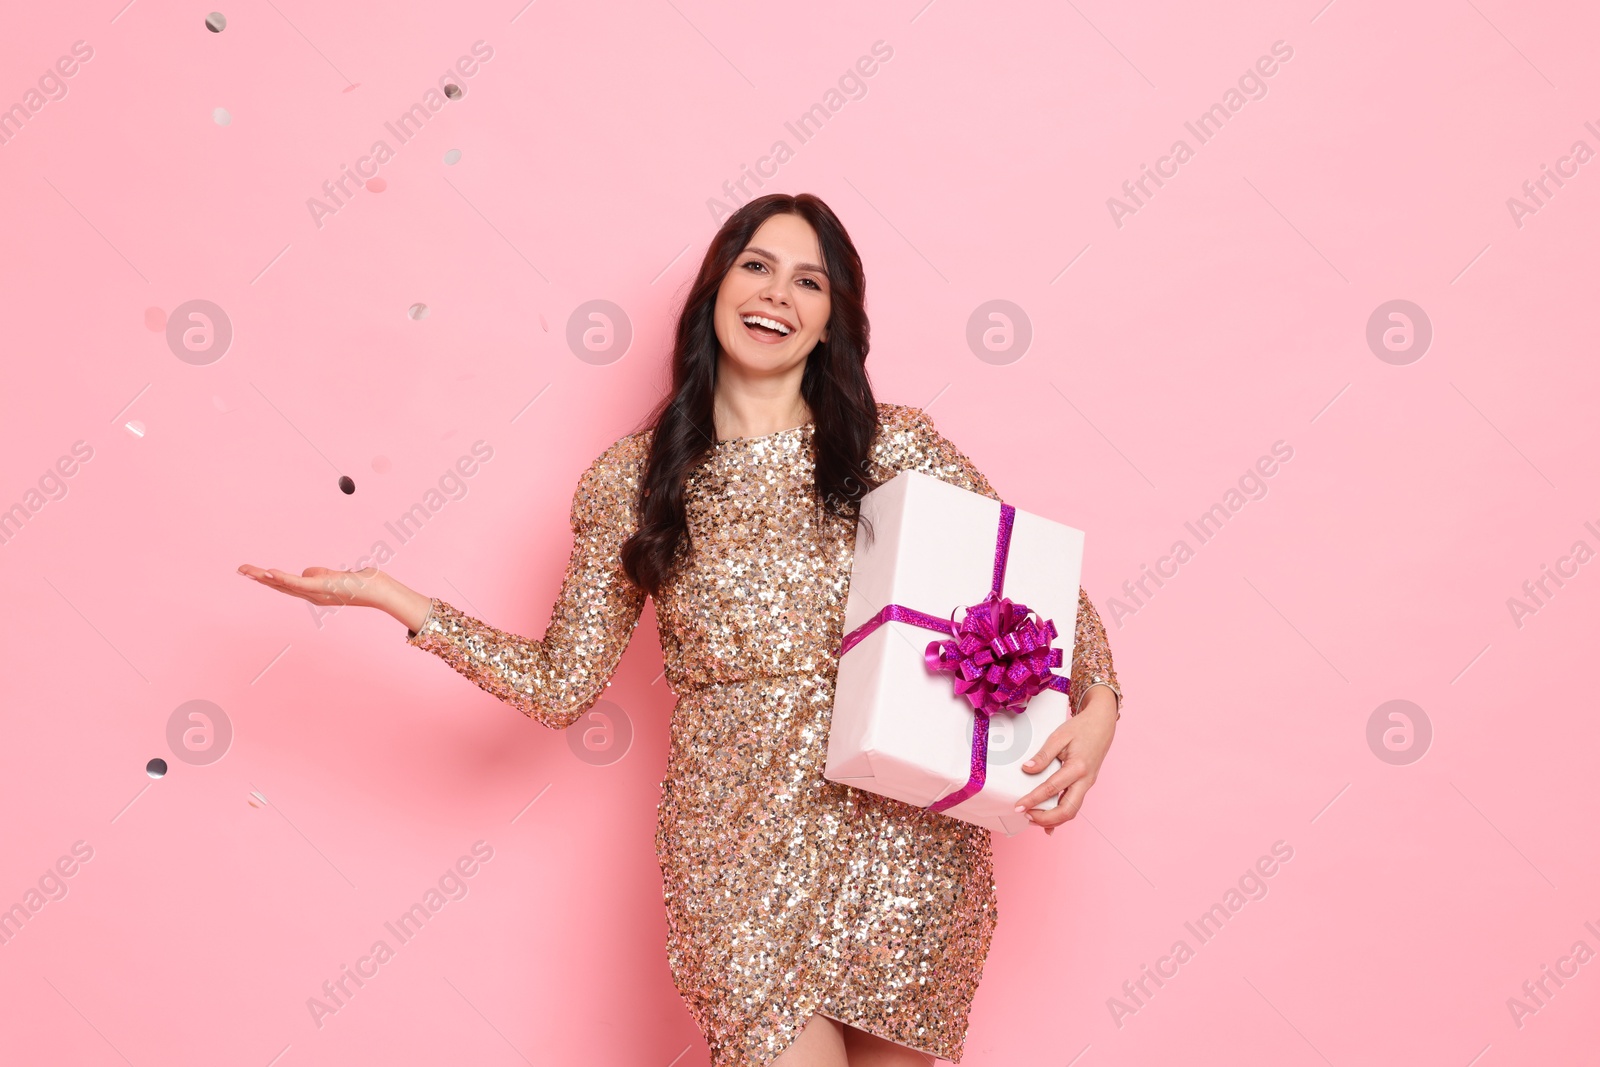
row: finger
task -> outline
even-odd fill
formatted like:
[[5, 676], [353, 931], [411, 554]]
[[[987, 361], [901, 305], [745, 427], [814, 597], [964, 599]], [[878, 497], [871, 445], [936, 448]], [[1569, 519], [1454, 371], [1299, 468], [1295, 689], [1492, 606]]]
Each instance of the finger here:
[[1076, 817], [1080, 810], [1092, 781], [1085, 776], [1080, 778], [1064, 791], [1055, 806], [1034, 816], [1035, 823], [1049, 830]]
[[1043, 773], [1065, 748], [1066, 744], [1065, 740], [1057, 741], [1053, 736], [1048, 738], [1036, 753], [1022, 764], [1023, 773], [1032, 774]]
[[1044, 742], [1038, 751], [1022, 765], [1024, 772], [1031, 774], [1041, 773], [1048, 768], [1052, 760], [1065, 757], [1061, 755], [1068, 746], [1072, 738], [1071, 719], [1061, 727], [1058, 727]]
[[248, 564], [243, 564], [238, 569], [239, 573], [260, 580], [267, 580], [276, 581], [286, 576], [292, 576], [291, 572], [281, 570], [267, 569]]
[[280, 591], [306, 599], [319, 604], [332, 603], [333, 597], [328, 587], [332, 581], [324, 578], [306, 578], [287, 571], [265, 570], [259, 581]]
[[1016, 809], [1031, 813], [1036, 806], [1048, 798], [1059, 794], [1085, 773], [1083, 767], [1069, 760], [1061, 765], [1049, 778], [1019, 799]]
[[263, 584], [278, 588], [286, 592], [290, 591], [281, 584], [281, 578], [286, 572], [266, 569], [246, 564], [239, 567], [239, 573]]

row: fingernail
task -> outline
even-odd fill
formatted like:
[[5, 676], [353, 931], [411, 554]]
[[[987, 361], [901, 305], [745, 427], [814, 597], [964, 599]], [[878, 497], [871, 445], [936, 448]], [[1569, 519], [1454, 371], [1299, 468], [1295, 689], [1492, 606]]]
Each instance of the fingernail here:
[[1024, 804], [1017, 804], [1014, 810], [1019, 813], [1022, 813], [1026, 810]]

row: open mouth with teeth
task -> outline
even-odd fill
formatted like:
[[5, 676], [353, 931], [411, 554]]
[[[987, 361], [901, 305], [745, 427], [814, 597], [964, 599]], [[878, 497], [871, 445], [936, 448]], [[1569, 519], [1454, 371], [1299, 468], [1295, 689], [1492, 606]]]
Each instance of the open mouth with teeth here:
[[746, 332], [755, 339], [764, 343], [772, 344], [780, 342], [793, 332], [791, 327], [779, 320], [759, 315], [741, 315]]

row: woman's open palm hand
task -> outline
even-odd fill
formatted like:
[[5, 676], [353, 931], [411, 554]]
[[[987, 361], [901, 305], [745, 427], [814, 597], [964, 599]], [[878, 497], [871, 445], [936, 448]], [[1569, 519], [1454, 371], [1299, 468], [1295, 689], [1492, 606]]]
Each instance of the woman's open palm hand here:
[[316, 567], [307, 567], [299, 576], [280, 569], [268, 570], [244, 563], [238, 569], [240, 573], [281, 592], [321, 605], [349, 605], [386, 608], [390, 582], [388, 576], [377, 567], [369, 567], [359, 572]]

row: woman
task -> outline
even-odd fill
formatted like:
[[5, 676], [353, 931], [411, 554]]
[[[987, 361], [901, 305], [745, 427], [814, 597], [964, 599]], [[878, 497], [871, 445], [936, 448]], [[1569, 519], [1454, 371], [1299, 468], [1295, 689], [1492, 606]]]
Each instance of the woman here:
[[[569, 517], [576, 539], [557, 603], [542, 640], [502, 632], [371, 568], [358, 574], [311, 567], [302, 576], [242, 566], [248, 576], [317, 603], [357, 603], [381, 608], [408, 626], [407, 643], [440, 656], [477, 685], [550, 728], [567, 728], [601, 696], [629, 641], [647, 595], [655, 598], [667, 679], [677, 696], [655, 841], [668, 915], [668, 955], [674, 982], [708, 1042], [715, 1067], [921, 1067], [933, 1055], [960, 1062], [970, 1007], [998, 918], [988, 829], [823, 779], [832, 700], [860, 496], [901, 469], [916, 469], [998, 500], [989, 483], [918, 408], [875, 401], [864, 368], [869, 333], [859, 256], [836, 216], [814, 196], [772, 194], [732, 214], [711, 243], [676, 327], [672, 390], [642, 429], [615, 442], [581, 475]], [[1027, 766], [1039, 774], [1058, 756], [1063, 765], [1023, 800], [1029, 809], [1058, 794], [1057, 806], [1029, 814], [1048, 833], [1076, 813], [1109, 748], [1122, 700], [1099, 615], [1080, 589], [1071, 693], [1075, 714], [1046, 740]]]

